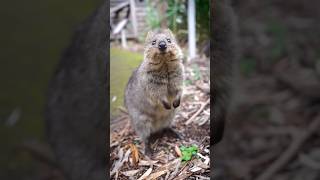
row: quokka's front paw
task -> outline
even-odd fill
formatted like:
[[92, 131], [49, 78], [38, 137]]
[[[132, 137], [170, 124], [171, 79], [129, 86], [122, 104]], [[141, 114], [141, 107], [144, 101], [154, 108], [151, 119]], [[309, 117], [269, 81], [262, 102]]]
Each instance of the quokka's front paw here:
[[165, 109], [169, 109], [167, 110], [171, 109], [171, 107], [170, 103], [169, 103], [166, 101], [162, 100], [162, 103]]
[[182, 98], [179, 97], [173, 101], [173, 107], [176, 108], [180, 106], [180, 99]]

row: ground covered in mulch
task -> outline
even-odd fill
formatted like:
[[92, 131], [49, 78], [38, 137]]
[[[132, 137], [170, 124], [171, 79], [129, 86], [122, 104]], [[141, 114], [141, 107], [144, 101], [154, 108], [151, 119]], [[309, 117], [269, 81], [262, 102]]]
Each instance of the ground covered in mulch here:
[[304, 179], [313, 180], [320, 180], [320, 113], [320, 68], [319, 63], [320, 31], [319, 21], [320, 15], [315, 5], [320, 3], [314, 0], [306, 2], [294, 0], [288, 1], [270, 0], [272, 1], [242, 1], [235, 4], [235, 9], [238, 16], [242, 57], [239, 64], [240, 71], [235, 87], [235, 98], [233, 99], [232, 110], [228, 119], [225, 136], [222, 143], [214, 149], [215, 159], [213, 178], [217, 180], [300, 180]]
[[[110, 158], [111, 162], [110, 179], [209, 179], [210, 175], [210, 152], [209, 148], [210, 138], [210, 95], [209, 97], [210, 83], [209, 60], [205, 57], [195, 59], [185, 64], [185, 74], [186, 78], [185, 83], [184, 94], [179, 108], [175, 118], [174, 128], [182, 137], [182, 139], [176, 139], [165, 137], [158, 139], [153, 145], [156, 154], [151, 158], [144, 155], [143, 150], [144, 146], [130, 125], [130, 120], [124, 108], [120, 107], [122, 113], [111, 121], [110, 147], [111, 149]], [[192, 160], [182, 160], [180, 146], [188, 147], [193, 145], [197, 146], [198, 150], [196, 154], [192, 156]]]

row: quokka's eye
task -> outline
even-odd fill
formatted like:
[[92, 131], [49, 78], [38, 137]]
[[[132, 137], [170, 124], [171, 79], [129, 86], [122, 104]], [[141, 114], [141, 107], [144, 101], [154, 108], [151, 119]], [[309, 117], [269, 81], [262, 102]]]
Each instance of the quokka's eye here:
[[152, 43], [152, 45], [155, 45], [156, 44], [156, 40], [153, 40]]
[[171, 41], [168, 37], [167, 41], [170, 43], [171, 43]]

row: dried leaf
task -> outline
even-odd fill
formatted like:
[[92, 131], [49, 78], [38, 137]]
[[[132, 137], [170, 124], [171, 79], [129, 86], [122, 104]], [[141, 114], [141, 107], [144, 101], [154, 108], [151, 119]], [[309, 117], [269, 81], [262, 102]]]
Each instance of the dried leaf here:
[[141, 180], [145, 179], [151, 174], [152, 170], [152, 165], [151, 167], [137, 180]]
[[132, 153], [131, 156], [132, 159], [135, 166], [138, 164], [139, 160], [139, 152], [137, 148], [134, 144], [130, 144], [130, 148]]
[[126, 152], [124, 157], [122, 161], [123, 163], [128, 161], [130, 159], [128, 159], [131, 152], [130, 148], [129, 150], [128, 148], [127, 152]]
[[177, 164], [181, 165], [179, 164], [181, 160], [182, 159], [178, 158], [174, 160], [169, 162], [170, 163], [168, 163], [164, 165], [159, 168], [159, 171], [164, 170], [168, 170], [172, 169], [172, 168], [177, 166]]
[[196, 172], [201, 170], [203, 169], [197, 166], [193, 166], [190, 170], [192, 172]]
[[208, 165], [210, 161], [210, 158], [206, 156], [201, 155], [203, 154], [197, 153], [197, 155], [201, 158], [205, 160], [203, 163], [206, 165]]
[[138, 165], [141, 166], [149, 166], [153, 165], [159, 161], [155, 161], [149, 160], [150, 161], [140, 160]]
[[122, 174], [128, 177], [132, 177], [133, 176], [140, 171], [138, 168], [137, 170], [133, 170], [122, 172]]
[[167, 170], [162, 170], [164, 171], [159, 171], [152, 174], [149, 175], [151, 176], [148, 176], [147, 180], [151, 180], [156, 179], [166, 173], [167, 173]]
[[116, 163], [115, 161], [114, 167], [110, 174], [110, 176], [111, 176], [118, 172], [119, 170], [126, 161], [128, 161], [128, 158], [131, 151], [132, 150], [128, 149], [124, 156], [125, 157], [123, 157], [123, 150], [122, 148], [119, 150], [118, 157], [120, 157], [124, 158], [120, 158], [119, 159]]
[[182, 155], [180, 148], [176, 145], [175, 146], [175, 151], [180, 158]]
[[[206, 163], [209, 163], [207, 162], [203, 163], [205, 162], [203, 162], [199, 159], [196, 159], [194, 162], [194, 169], [195, 171], [191, 171], [194, 172], [199, 170], [195, 170], [195, 169], [201, 168], [199, 169], [208, 169], [209, 167]], [[208, 161], [206, 160], [210, 158], [208, 158], [205, 160]]]

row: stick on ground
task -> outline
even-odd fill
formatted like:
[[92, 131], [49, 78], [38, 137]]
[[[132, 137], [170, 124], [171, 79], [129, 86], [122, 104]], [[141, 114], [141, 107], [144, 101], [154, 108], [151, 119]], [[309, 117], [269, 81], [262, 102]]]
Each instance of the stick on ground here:
[[187, 120], [185, 124], [187, 125], [191, 123], [195, 118], [197, 116], [201, 113], [206, 106], [208, 103], [209, 105], [210, 99], [210, 97], [206, 102], [202, 104], [199, 110], [188, 120]]
[[256, 180], [267, 180], [271, 179], [273, 175], [282, 169], [294, 156], [298, 153], [300, 148], [309, 137], [318, 130], [320, 123], [320, 116], [317, 116], [309, 125], [306, 129], [297, 135], [294, 137], [296, 137], [288, 148], [280, 155], [278, 159], [273, 162], [262, 174], [258, 176]]

